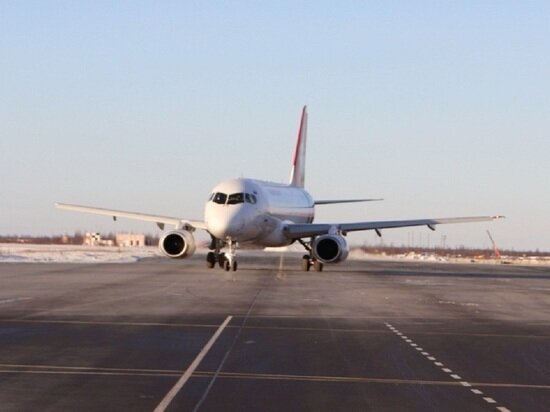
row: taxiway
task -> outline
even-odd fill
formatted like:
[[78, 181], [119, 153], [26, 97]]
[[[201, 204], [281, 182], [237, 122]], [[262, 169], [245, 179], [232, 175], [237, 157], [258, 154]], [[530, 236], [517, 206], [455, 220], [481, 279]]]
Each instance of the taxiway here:
[[306, 411], [550, 411], [550, 268], [497, 265], [468, 265], [358, 261], [327, 267], [325, 273], [300, 272], [300, 256], [273, 254], [242, 255], [238, 273], [206, 269], [202, 256], [180, 261], [152, 257], [136, 263], [104, 264], [0, 264], [0, 403], [2, 411], [81, 411], [215, 411], [219, 410]]

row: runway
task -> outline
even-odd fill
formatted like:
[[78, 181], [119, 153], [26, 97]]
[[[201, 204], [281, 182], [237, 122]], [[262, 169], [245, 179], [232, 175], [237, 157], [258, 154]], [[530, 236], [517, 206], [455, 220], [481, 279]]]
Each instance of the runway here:
[[299, 255], [243, 253], [237, 273], [206, 269], [202, 255], [179, 261], [151, 257], [136, 263], [106, 264], [0, 264], [0, 411], [162, 411], [402, 411], [550, 411], [550, 268], [498, 265], [357, 261], [327, 267], [323, 273], [301, 272]]

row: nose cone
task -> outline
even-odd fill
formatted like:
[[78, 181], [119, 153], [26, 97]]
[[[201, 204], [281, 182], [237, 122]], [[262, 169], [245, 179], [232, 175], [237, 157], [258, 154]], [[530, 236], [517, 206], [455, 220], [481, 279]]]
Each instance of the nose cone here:
[[245, 222], [239, 207], [216, 206], [209, 210], [207, 222], [207, 229], [211, 234], [217, 238], [222, 239], [229, 237], [235, 239], [239, 238]]

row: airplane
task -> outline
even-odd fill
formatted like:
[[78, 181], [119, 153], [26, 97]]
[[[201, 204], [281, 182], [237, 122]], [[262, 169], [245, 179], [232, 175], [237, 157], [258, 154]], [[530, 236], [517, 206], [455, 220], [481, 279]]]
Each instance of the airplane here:
[[324, 265], [343, 261], [348, 257], [349, 249], [346, 238], [347, 232], [373, 230], [380, 236], [383, 229], [419, 226], [426, 226], [433, 231], [440, 224], [479, 222], [495, 220], [504, 216], [480, 216], [387, 221], [376, 221], [341, 223], [314, 223], [315, 206], [383, 200], [370, 198], [333, 200], [314, 200], [304, 187], [308, 113], [305, 105], [302, 111], [294, 153], [289, 183], [282, 184], [247, 178], [237, 178], [220, 182], [212, 190], [205, 207], [203, 220], [188, 220], [183, 218], [132, 212], [62, 203], [56, 203], [57, 208], [80, 212], [111, 216], [115, 220], [119, 217], [154, 222], [163, 231], [166, 225], [174, 225], [174, 229], [165, 231], [160, 237], [159, 247], [163, 254], [170, 258], [189, 258], [197, 250], [193, 232], [197, 229], [206, 230], [212, 239], [206, 257], [207, 267], [214, 268], [217, 264], [227, 271], [237, 271], [237, 250], [240, 245], [253, 245], [261, 247], [280, 247], [299, 242], [307, 252], [302, 259], [302, 269], [307, 272], [311, 268], [320, 273]]

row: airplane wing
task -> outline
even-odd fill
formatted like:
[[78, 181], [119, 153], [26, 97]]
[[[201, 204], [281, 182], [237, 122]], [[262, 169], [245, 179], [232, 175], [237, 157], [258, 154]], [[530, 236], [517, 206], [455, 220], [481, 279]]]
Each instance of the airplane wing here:
[[325, 224], [288, 224], [285, 228], [285, 235], [289, 238], [296, 239], [327, 234], [334, 231], [339, 232], [344, 232], [368, 230], [374, 230], [379, 234], [382, 229], [418, 226], [426, 226], [435, 231], [435, 225], [441, 224], [460, 223], [465, 223], [487, 221], [503, 218], [503, 216], [478, 216], [476, 217], [460, 217], [446, 218], [424, 219], [411, 220], [383, 221]]
[[86, 213], [111, 216], [115, 221], [117, 217], [153, 222], [157, 224], [162, 231], [165, 224], [171, 224], [177, 226], [189, 226], [193, 228], [206, 229], [206, 224], [202, 221], [190, 220], [174, 217], [140, 213], [94, 207], [93, 207], [61, 203], [56, 203], [55, 206], [61, 209], [69, 210]]

